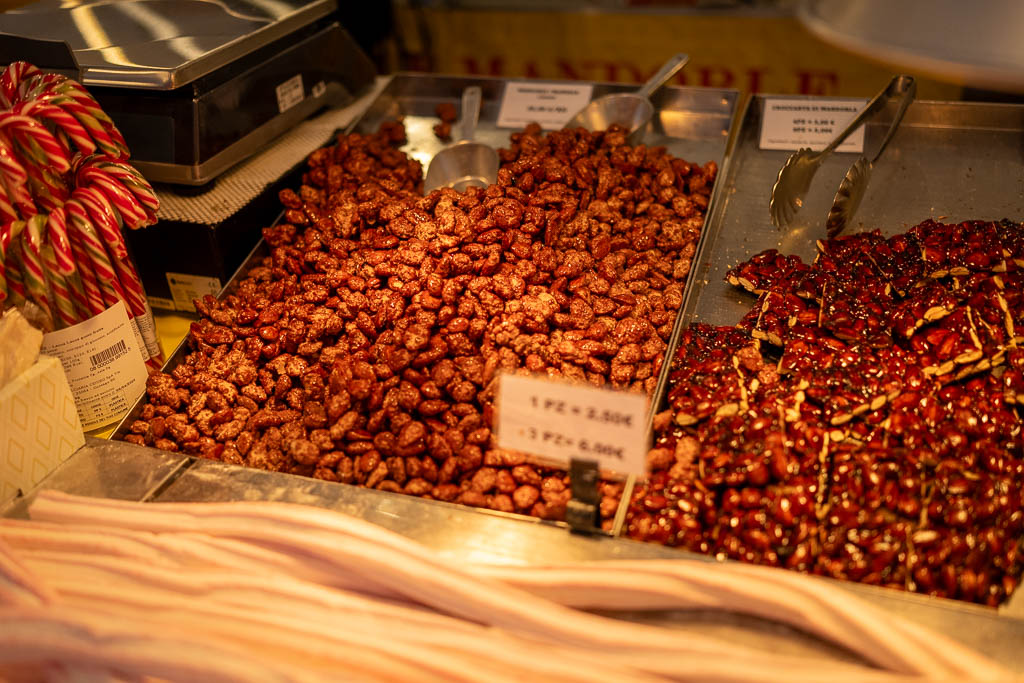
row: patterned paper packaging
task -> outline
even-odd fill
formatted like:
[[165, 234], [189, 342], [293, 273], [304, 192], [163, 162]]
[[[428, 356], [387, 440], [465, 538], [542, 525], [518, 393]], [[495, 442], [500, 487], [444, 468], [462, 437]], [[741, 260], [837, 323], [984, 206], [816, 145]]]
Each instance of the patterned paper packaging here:
[[71, 391], [59, 360], [49, 356], [39, 356], [38, 361], [0, 390], [0, 507], [15, 496], [19, 490], [26, 493], [31, 490], [47, 475], [84, 444], [84, 435]]

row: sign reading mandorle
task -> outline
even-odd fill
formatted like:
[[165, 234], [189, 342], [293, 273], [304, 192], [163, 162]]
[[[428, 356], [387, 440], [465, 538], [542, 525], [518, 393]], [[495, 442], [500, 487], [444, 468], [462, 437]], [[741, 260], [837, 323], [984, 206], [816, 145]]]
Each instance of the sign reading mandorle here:
[[595, 460], [601, 468], [624, 474], [644, 475], [646, 471], [647, 427], [646, 414], [648, 401], [645, 395], [595, 387], [585, 384], [562, 382], [540, 377], [504, 374], [499, 381], [497, 404], [497, 437], [499, 447], [524, 452], [565, 467], [572, 458]]
[[497, 122], [498, 128], [521, 128], [536, 121], [544, 130], [555, 130], [561, 128], [581, 109], [589, 103], [593, 88], [592, 84], [574, 83], [508, 82], [503, 94]]

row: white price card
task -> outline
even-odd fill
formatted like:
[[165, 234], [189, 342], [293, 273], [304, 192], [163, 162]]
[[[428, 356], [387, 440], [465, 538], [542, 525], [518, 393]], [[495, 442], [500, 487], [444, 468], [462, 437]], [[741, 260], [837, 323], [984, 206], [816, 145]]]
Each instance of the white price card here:
[[84, 430], [88, 431], [108, 424], [124, 415], [140, 395], [144, 392], [148, 375], [143, 354], [123, 302], [119, 302], [103, 312], [79, 324], [44, 335], [41, 352], [59, 358], [69, 383]]
[[591, 84], [575, 83], [510, 82], [506, 84], [497, 121], [498, 128], [521, 128], [531, 123], [537, 122], [544, 130], [556, 130], [561, 128], [578, 112], [590, 102], [593, 88]]
[[222, 288], [222, 284], [218, 278], [212, 277], [172, 272], [166, 272], [165, 274], [174, 303], [175, 309], [183, 311], [194, 312], [193, 299], [199, 299], [208, 294], [216, 297]]
[[499, 378], [497, 406], [497, 438], [499, 447], [524, 452], [565, 467], [572, 458], [595, 460], [600, 468], [624, 474], [645, 474], [647, 445], [646, 414], [648, 401], [645, 395], [552, 380], [540, 377], [505, 374]]
[[[765, 100], [760, 139], [760, 150], [795, 150], [806, 147], [816, 151], [823, 149], [856, 115], [866, 103], [864, 99], [839, 100], [789, 99], [769, 98]], [[862, 153], [864, 145], [864, 125], [857, 128], [835, 151]]]

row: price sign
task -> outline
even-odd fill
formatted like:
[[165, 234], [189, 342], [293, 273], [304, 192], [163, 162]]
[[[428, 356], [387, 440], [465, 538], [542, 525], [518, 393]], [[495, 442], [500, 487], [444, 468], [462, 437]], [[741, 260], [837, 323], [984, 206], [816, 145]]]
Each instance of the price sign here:
[[503, 95], [497, 123], [498, 128], [521, 128], [536, 121], [544, 130], [556, 130], [561, 128], [580, 110], [590, 102], [593, 85], [576, 83], [508, 82]]
[[[771, 98], [765, 100], [760, 141], [760, 148], [764, 150], [795, 150], [805, 147], [818, 151], [824, 148], [856, 115], [865, 104], [866, 100], [820, 100]], [[835, 151], [862, 153], [864, 145], [864, 127], [860, 126]]]
[[646, 423], [647, 399], [645, 395], [598, 388], [584, 384], [572, 384], [539, 377], [505, 374], [499, 380], [497, 431], [499, 447], [531, 454], [565, 467], [572, 458], [595, 460], [600, 468], [624, 474], [646, 474]]

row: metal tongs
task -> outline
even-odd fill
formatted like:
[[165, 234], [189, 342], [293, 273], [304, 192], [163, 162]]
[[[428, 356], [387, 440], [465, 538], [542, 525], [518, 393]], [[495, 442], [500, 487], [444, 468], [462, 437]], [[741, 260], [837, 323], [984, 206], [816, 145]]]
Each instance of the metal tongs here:
[[844, 229], [856, 211], [865, 192], [873, 168], [896, 131], [916, 92], [916, 83], [912, 76], [900, 75], [893, 78], [884, 90], [878, 93], [835, 138], [822, 150], [816, 153], [808, 148], [802, 148], [791, 155], [780, 171], [772, 191], [769, 207], [772, 224], [779, 228], [787, 227], [803, 204], [803, 199], [819, 166], [845, 139], [870, 117], [880, 111], [892, 99], [901, 98], [900, 104], [887, 133], [870, 162], [864, 155], [852, 165], [844, 178], [836, 195], [826, 223], [828, 237], [834, 237]]

